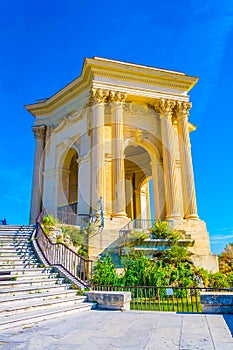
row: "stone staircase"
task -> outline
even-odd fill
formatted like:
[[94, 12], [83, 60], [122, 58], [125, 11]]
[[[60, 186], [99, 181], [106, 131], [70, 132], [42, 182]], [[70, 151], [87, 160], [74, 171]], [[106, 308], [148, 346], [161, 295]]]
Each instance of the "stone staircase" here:
[[43, 266], [38, 260], [33, 250], [31, 243], [31, 237], [35, 227], [33, 226], [13, 226], [5, 225], [0, 227], [0, 330], [7, 329], [16, 326], [29, 326], [34, 323], [44, 320], [54, 318], [76, 312], [90, 310], [94, 304], [85, 302], [86, 298], [85, 296], [78, 295], [77, 290], [71, 289], [71, 285], [65, 282], [54, 269], [48, 266]]

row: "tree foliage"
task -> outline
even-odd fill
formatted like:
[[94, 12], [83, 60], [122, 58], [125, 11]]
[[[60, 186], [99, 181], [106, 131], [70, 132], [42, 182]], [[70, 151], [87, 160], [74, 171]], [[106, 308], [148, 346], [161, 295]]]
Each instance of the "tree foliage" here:
[[109, 255], [107, 255], [101, 260], [97, 261], [95, 265], [94, 264], [93, 278], [92, 282], [93, 284], [106, 285], [118, 285], [119, 283], [119, 279], [116, 273], [114, 266], [111, 259]]
[[233, 288], [233, 244], [228, 244], [223, 253], [219, 256], [220, 266], [220, 271], [216, 273], [212, 273], [202, 268], [195, 267], [190, 258], [187, 248], [180, 246], [178, 240], [181, 238], [179, 232], [171, 230], [167, 222], [158, 220], [151, 230], [152, 239], [168, 239], [171, 243], [171, 249], [163, 251], [161, 255], [156, 259], [152, 260], [147, 257], [141, 252], [133, 252], [123, 258], [124, 271], [124, 275], [120, 277], [117, 276], [112, 262], [110, 256], [106, 257], [103, 261], [100, 260], [95, 264], [93, 282], [95, 284], [104, 284], [128, 286], [157, 286], [204, 287], [229, 288]]
[[228, 243], [224, 250], [219, 256], [219, 265], [220, 271], [224, 273], [229, 274], [233, 272], [233, 243]]

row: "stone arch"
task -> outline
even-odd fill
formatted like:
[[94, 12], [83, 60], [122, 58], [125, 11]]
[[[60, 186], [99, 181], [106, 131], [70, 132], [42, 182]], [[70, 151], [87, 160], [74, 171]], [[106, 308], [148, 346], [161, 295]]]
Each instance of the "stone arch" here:
[[78, 164], [78, 156], [77, 147], [72, 146], [72, 147], [64, 152], [61, 158], [60, 165], [59, 170], [60, 168], [61, 180], [60, 197], [58, 209], [65, 212], [78, 214], [78, 171], [79, 173]]
[[156, 159], [161, 159], [161, 155], [158, 149], [150, 140], [146, 139], [147, 138], [136, 140], [135, 138], [125, 139], [123, 146], [124, 150], [129, 146], [140, 146], [145, 149], [148, 153], [151, 159], [151, 160]]
[[141, 185], [148, 180], [147, 179], [152, 177], [151, 160], [151, 156], [145, 147], [138, 143], [130, 143], [124, 150], [125, 157], [124, 160], [125, 175], [126, 183], [126, 210], [127, 216], [133, 219], [141, 219], [142, 216]]

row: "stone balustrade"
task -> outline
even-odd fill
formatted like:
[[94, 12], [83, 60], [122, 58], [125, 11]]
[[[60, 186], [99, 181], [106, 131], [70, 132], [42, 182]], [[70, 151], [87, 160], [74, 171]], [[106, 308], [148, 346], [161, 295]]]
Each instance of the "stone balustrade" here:
[[91, 291], [86, 293], [88, 301], [91, 302], [97, 302], [97, 308], [100, 309], [116, 310], [125, 311], [130, 310], [131, 293], [129, 292], [124, 292], [118, 291], [120, 292], [110, 291]]

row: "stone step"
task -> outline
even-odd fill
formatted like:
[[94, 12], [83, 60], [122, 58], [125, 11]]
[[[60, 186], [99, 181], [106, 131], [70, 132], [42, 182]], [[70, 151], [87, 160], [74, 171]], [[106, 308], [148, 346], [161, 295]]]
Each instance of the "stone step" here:
[[48, 293], [48, 294], [53, 291], [57, 293], [64, 291], [67, 291], [65, 290], [69, 289], [70, 285], [64, 283], [62, 284], [58, 284], [48, 285], [46, 284], [41, 286], [35, 287], [26, 286], [26, 287], [11, 288], [7, 289], [2, 289], [0, 294], [1, 296], [1, 298], [3, 298], [7, 296], [17, 296], [22, 295], [35, 294], [40, 293], [38, 294]]
[[15, 270], [25, 268], [25, 269], [30, 268], [37, 268], [41, 267], [41, 264], [39, 262], [33, 263], [35, 262], [24, 262], [26, 263], [21, 262], [21, 263], [18, 262], [14, 264], [13, 263], [9, 264], [5, 263], [6, 264], [0, 263], [0, 270]]
[[16, 275], [10, 274], [4, 274], [6, 275], [1, 274], [0, 277], [0, 287], [1, 285], [1, 281], [18, 281], [16, 282], [25, 281], [33, 281], [41, 279], [47, 280], [45, 279], [53, 279], [58, 278], [58, 273], [47, 273], [41, 274], [41, 273], [39, 274], [19, 274], [21, 275], [14, 274]]
[[26, 302], [23, 305], [21, 304], [14, 303], [13, 306], [9, 307], [4, 306], [0, 305], [0, 318], [7, 317], [20, 314], [27, 312], [31, 312], [37, 310], [41, 310], [45, 309], [47, 310], [52, 308], [56, 308], [61, 306], [65, 307], [75, 305], [82, 303], [86, 301], [86, 297], [76, 295], [76, 296], [65, 298], [67, 299], [56, 299], [56, 298], [38, 301], [33, 300], [33, 299]]
[[2, 254], [6, 253], [7, 254], [11, 254], [11, 253], [13, 254], [18, 253], [16, 254], [27, 252], [32, 252], [30, 253], [34, 254], [34, 252], [31, 246], [32, 245], [27, 245], [25, 246], [20, 247], [18, 246], [8, 246], [0, 247], [0, 253]]
[[10, 266], [17, 266], [15, 265], [21, 266], [19, 265], [24, 266], [30, 264], [37, 264], [38, 262], [37, 258], [31, 257], [28, 259], [22, 257], [20, 260], [20, 258], [10, 259], [0, 259], [0, 270], [1, 268], [1, 267]]
[[22, 261], [23, 259], [33, 260], [37, 260], [37, 257], [36, 259], [35, 254], [27, 254], [24, 259], [24, 256], [23, 254], [19, 255], [21, 254], [14, 254], [16, 255], [11, 256], [13, 255], [4, 256], [0, 255], [0, 265], [3, 261], [5, 262], [10, 261], [8, 262], [16, 260], [17, 261]]
[[6, 243], [8, 244], [2, 244], [2, 246], [0, 242], [0, 251], [4, 250], [8, 251], [6, 250], [16, 250], [16, 251], [28, 249], [32, 249], [32, 245], [28, 243], [23, 242], [25, 243], [21, 244], [12, 244]]
[[36, 301], [47, 300], [58, 299], [62, 300], [68, 298], [69, 296], [69, 298], [77, 296], [77, 290], [69, 289], [65, 289], [67, 290], [54, 291], [39, 293], [21, 295], [13, 296], [8, 296], [0, 297], [0, 305], [5, 307], [9, 305], [9, 306], [13, 306], [15, 304], [23, 304], [28, 302], [29, 301], [38, 302]]
[[32, 235], [31, 234], [29, 235], [15, 236], [11, 235], [13, 236], [7, 236], [5, 235], [1, 236], [0, 234], [0, 244], [4, 242], [8, 242], [12, 244], [12, 243], [17, 244], [21, 243], [25, 241], [25, 242], [29, 242], [31, 239]]
[[33, 231], [29, 230], [31, 231], [17, 232], [14, 231], [10, 232], [6, 232], [0, 231], [0, 238], [4, 237], [7, 238], [11, 239], [14, 238], [20, 238], [27, 237], [27, 238], [31, 237], [31, 236], [33, 232]]
[[3, 260], [7, 261], [12, 260], [19, 260], [26, 259], [31, 257], [35, 258], [35, 254], [32, 253], [34, 252], [27, 252], [25, 251], [24, 253], [16, 252], [15, 253], [11, 252], [12, 253], [7, 252], [3, 252], [0, 256], [0, 261]]
[[52, 278], [50, 279], [46, 278], [44, 279], [27, 280], [13, 281], [0, 281], [0, 285], [1, 293], [4, 289], [15, 288], [20, 288], [25, 286], [38, 287], [46, 285], [56, 285], [60, 284], [60, 286], [63, 282], [63, 278]]
[[7, 228], [2, 228], [0, 225], [0, 235], [4, 234], [8, 235], [12, 235], [14, 234], [19, 235], [24, 234], [28, 234], [33, 232], [35, 228], [33, 227], [25, 228], [27, 227], [21, 228], [22, 227], [16, 228], [7, 226], [9, 227]]
[[31, 236], [26, 238], [20, 237], [15, 238], [13, 237], [11, 238], [7, 237], [3, 236], [5, 237], [0, 237], [0, 248], [5, 246], [8, 245], [16, 246], [19, 245], [25, 245], [29, 244], [31, 240]]
[[3, 235], [21, 235], [30, 234], [34, 231], [34, 227], [33, 229], [20, 229], [16, 230], [18, 229], [6, 230], [0, 229], [0, 236]]
[[36, 274], [39, 275], [45, 273], [52, 273], [54, 269], [49, 267], [48, 268], [42, 267], [35, 268], [37, 267], [33, 268], [29, 268], [25, 269], [24, 268], [11, 270], [3, 269], [5, 270], [0, 270], [0, 276], [8, 274], [12, 276], [19, 275], [17, 276], [24, 275]]
[[64, 280], [55, 270], [48, 266], [43, 267], [36, 257], [31, 244], [31, 236], [35, 227], [10, 226], [0, 227], [0, 329], [7, 329], [15, 326], [28, 325], [46, 319], [54, 318], [71, 313], [90, 310], [93, 304], [83, 302], [85, 297], [77, 295], [77, 291], [70, 289], [71, 285], [64, 283]]
[[70, 314], [79, 312], [88, 311], [93, 307], [93, 303], [89, 303], [85, 302], [86, 303], [78, 303], [78, 304], [66, 307], [62, 306], [47, 310], [37, 310], [32, 312], [24, 313], [20, 315], [13, 315], [9, 317], [6, 317], [0, 321], [0, 330], [3, 330], [18, 326], [31, 326], [33, 323], [63, 316]]
[[35, 225], [0, 225], [0, 232], [3, 231], [16, 231], [27, 230], [31, 230], [35, 228]]

